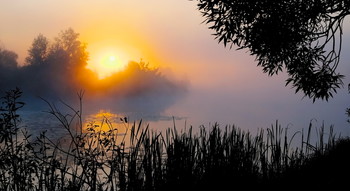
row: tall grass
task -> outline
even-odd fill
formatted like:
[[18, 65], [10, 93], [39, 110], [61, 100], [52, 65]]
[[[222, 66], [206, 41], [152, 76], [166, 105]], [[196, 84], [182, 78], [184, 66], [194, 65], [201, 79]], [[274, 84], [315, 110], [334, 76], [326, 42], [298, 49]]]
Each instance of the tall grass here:
[[[126, 118], [121, 118], [122, 124], [127, 130], [123, 135], [106, 117], [99, 123], [92, 122], [84, 128], [82, 116], [82, 93], [78, 94], [80, 104], [77, 110], [67, 104], [62, 104], [71, 111], [65, 114], [54, 105], [48, 102], [49, 112], [59, 120], [62, 126], [66, 130], [68, 137], [55, 141], [49, 139], [45, 132], [34, 138], [19, 126], [20, 119], [16, 112], [25, 104], [18, 100], [22, 93], [18, 89], [7, 92], [3, 99], [3, 104], [1, 108], [0, 129], [0, 190], [16, 191], [25, 190], [45, 191], [64, 190], [119, 190], [123, 191], [142, 190], [200, 190], [238, 188], [252, 189], [257, 188], [269, 188], [275, 186], [290, 184], [307, 183], [301, 178], [303, 174], [313, 175], [308, 169], [314, 162], [336, 150], [336, 145], [341, 145], [342, 151], [347, 149], [348, 139], [340, 139], [336, 137], [331, 127], [327, 138], [324, 127], [316, 128], [310, 123], [305, 136], [303, 131], [289, 135], [286, 128], [282, 128], [278, 121], [267, 130], [261, 129], [255, 136], [234, 126], [221, 127], [216, 123], [210, 128], [202, 126], [196, 134], [192, 127], [178, 132], [177, 127], [167, 129], [164, 133], [153, 131], [147, 126], [143, 126], [142, 121], [138, 123], [129, 123]], [[311, 138], [312, 131], [315, 130], [319, 140], [312, 144]], [[301, 136], [300, 146], [292, 146], [296, 136]], [[109, 126], [108, 130], [100, 130], [103, 124]]]

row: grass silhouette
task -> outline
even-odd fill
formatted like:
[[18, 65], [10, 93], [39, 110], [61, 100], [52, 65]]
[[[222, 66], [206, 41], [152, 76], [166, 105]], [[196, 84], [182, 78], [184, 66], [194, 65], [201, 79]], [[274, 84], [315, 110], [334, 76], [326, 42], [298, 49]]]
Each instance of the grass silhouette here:
[[[164, 133], [150, 130], [148, 126], [144, 126], [140, 123], [130, 123], [124, 118], [120, 119], [127, 130], [125, 134], [120, 134], [117, 127], [113, 127], [106, 117], [101, 123], [106, 123], [110, 129], [103, 131], [98, 130], [101, 124], [90, 123], [87, 128], [83, 127], [82, 112], [82, 93], [79, 94], [80, 106], [77, 110], [70, 106], [63, 103], [71, 113], [63, 113], [54, 105], [48, 102], [49, 112], [58, 119], [69, 136], [57, 141], [50, 140], [45, 132], [36, 137], [32, 137], [26, 130], [20, 127], [20, 117], [16, 112], [23, 107], [25, 103], [18, 101], [23, 93], [18, 89], [7, 91], [2, 100], [0, 123], [0, 190], [12, 191], [27, 190], [39, 191], [70, 190], [119, 190], [123, 191], [142, 190], [152, 191], [165, 190], [218, 190], [251, 189], [277, 189], [281, 187], [296, 188], [317, 188], [321, 189], [342, 187], [349, 177], [350, 167], [349, 162], [350, 142], [349, 138], [336, 137], [331, 127], [327, 138], [324, 126], [316, 128], [310, 123], [307, 133], [301, 132], [300, 146], [292, 146], [295, 137], [298, 133], [289, 136], [286, 128], [282, 128], [278, 122], [266, 130], [262, 129], [255, 135], [234, 126], [221, 127], [216, 123], [209, 128], [201, 126], [199, 132], [194, 133], [193, 127], [179, 131], [176, 127], [167, 129]], [[311, 135], [314, 128], [318, 130], [318, 140], [313, 145], [311, 141]]]

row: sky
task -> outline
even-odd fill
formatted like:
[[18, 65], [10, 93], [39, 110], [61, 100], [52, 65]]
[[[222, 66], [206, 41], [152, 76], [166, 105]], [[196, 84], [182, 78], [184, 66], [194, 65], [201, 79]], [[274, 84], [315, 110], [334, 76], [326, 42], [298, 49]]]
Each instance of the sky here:
[[[90, 67], [94, 68], [100, 57], [110, 52], [122, 62], [143, 60], [153, 66], [159, 67], [161, 72], [173, 81], [187, 81], [187, 94], [161, 109], [162, 116], [178, 116], [177, 126], [192, 125], [196, 128], [200, 125], [208, 125], [217, 122], [222, 126], [233, 124], [241, 128], [254, 131], [259, 128], [268, 128], [278, 120], [281, 125], [298, 131], [308, 127], [310, 120], [317, 126], [321, 126], [323, 122], [327, 128], [333, 124], [335, 131], [345, 135], [350, 135], [350, 124], [346, 122], [345, 108], [350, 107], [349, 97], [346, 85], [329, 101], [318, 100], [314, 103], [301, 93], [295, 94], [293, 89], [289, 86], [285, 86], [286, 75], [281, 73], [277, 76], [270, 77], [263, 73], [261, 68], [257, 67], [257, 63], [247, 50], [238, 50], [226, 48], [217, 42], [197, 9], [195, 2], [186, 0], [151, 0], [147, 1], [139, 0], [124, 1], [118, 0], [104, 0], [98, 1], [86, 0], [16, 1], [0, 0], [0, 47], [16, 52], [19, 56], [18, 62], [23, 64], [29, 48], [33, 40], [39, 33], [53, 40], [59, 32], [70, 27], [80, 34], [80, 40], [87, 43], [87, 49], [90, 54]], [[350, 18], [344, 21], [342, 57], [337, 70], [344, 75], [350, 74]], [[350, 75], [343, 79], [344, 84], [350, 84]], [[173, 122], [166, 121], [160, 124], [171, 127]]]

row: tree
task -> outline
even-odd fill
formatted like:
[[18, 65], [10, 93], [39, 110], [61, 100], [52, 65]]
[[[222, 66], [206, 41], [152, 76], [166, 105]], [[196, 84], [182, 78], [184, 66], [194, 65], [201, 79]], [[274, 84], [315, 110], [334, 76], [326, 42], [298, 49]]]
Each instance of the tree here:
[[81, 42], [79, 39], [79, 33], [77, 33], [71, 28], [66, 29], [68, 30], [61, 31], [52, 44], [49, 49], [48, 56], [48, 64], [51, 71], [56, 73], [60, 75], [54, 75], [50, 77], [53, 83], [65, 85], [65, 91], [67, 91], [62, 93], [75, 91], [81, 88], [82, 84], [86, 81], [85, 77], [88, 70], [84, 67], [87, 65], [88, 57], [88, 53], [86, 49], [86, 44]]
[[0, 48], [0, 68], [11, 69], [16, 69], [18, 65], [17, 60], [18, 56], [15, 52], [3, 49]]
[[39, 34], [33, 41], [31, 48], [28, 51], [28, 55], [26, 58], [26, 62], [31, 65], [37, 64], [40, 65], [46, 62], [47, 55], [48, 51], [48, 46], [49, 42], [47, 38], [41, 34]]
[[70, 62], [66, 64], [81, 66], [85, 66], [87, 62], [88, 58], [88, 53], [86, 50], [86, 44], [82, 43], [78, 38], [79, 38], [79, 33], [73, 32], [75, 31], [71, 28], [61, 32], [57, 38], [55, 38], [55, 42], [51, 48], [50, 51], [50, 56], [57, 59], [62, 58], [60, 59], [65, 59], [66, 62]]
[[225, 46], [230, 45], [230, 49], [234, 45], [241, 49], [247, 48], [256, 58], [258, 65], [262, 67], [264, 72], [271, 76], [283, 70], [288, 73], [288, 77], [286, 81], [286, 85], [291, 84], [297, 93], [301, 90], [306, 96], [315, 100], [318, 98], [328, 100], [343, 84], [342, 80], [343, 76], [335, 71], [339, 63], [339, 56], [341, 51], [342, 29], [342, 25], [345, 17], [350, 14], [350, 1], [346, 0], [310, 0], [306, 1], [296, 0], [279, 0], [275, 1], [269, 0], [198, 0], [198, 7], [202, 14], [205, 18], [205, 22], [210, 25], [210, 29], [214, 30], [216, 39]]
[[5, 90], [3, 89], [14, 88], [10, 86], [13, 84], [11, 78], [12, 80], [13, 76], [17, 76], [17, 71], [18, 65], [17, 60], [18, 56], [15, 52], [0, 48], [0, 91]]

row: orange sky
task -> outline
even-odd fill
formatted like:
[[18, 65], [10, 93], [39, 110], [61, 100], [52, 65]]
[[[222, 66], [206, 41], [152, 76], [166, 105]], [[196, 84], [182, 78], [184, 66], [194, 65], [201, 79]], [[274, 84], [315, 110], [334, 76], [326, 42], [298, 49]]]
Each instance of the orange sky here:
[[[71, 27], [80, 34], [81, 40], [88, 43], [88, 50], [91, 55], [91, 62], [95, 61], [106, 52], [115, 52], [115, 56], [123, 61], [128, 60], [138, 61], [142, 59], [154, 66], [159, 66], [167, 75], [182, 79], [188, 79], [191, 85], [191, 89], [188, 97], [167, 110], [167, 115], [183, 115], [189, 117], [189, 121], [197, 124], [215, 120], [224, 123], [234, 123], [239, 126], [262, 127], [267, 127], [278, 118], [285, 124], [292, 123], [306, 125], [311, 119], [316, 118], [320, 121], [324, 120], [331, 124], [339, 124], [343, 129], [346, 124], [345, 108], [350, 105], [349, 96], [344, 88], [329, 103], [320, 101], [315, 104], [300, 94], [294, 94], [294, 90], [284, 86], [285, 75], [281, 75], [270, 78], [257, 67], [253, 57], [245, 50], [236, 51], [225, 48], [215, 40], [207, 26], [202, 23], [203, 19], [198, 11], [194, 2], [186, 0], [134, 0], [130, 1], [114, 0], [103, 0], [99, 1], [85, 0], [56, 0], [44, 1], [40, 0], [14, 1], [0, 0], [0, 47], [12, 50], [19, 54], [19, 62], [23, 63], [27, 50], [35, 37], [40, 33], [52, 40], [60, 31]], [[345, 75], [350, 74], [349, 62], [350, 58], [347, 53], [350, 49], [349, 44], [350, 29], [349, 19], [345, 22], [343, 54], [340, 69]], [[349, 78], [345, 78], [344, 83], [349, 83]]]

